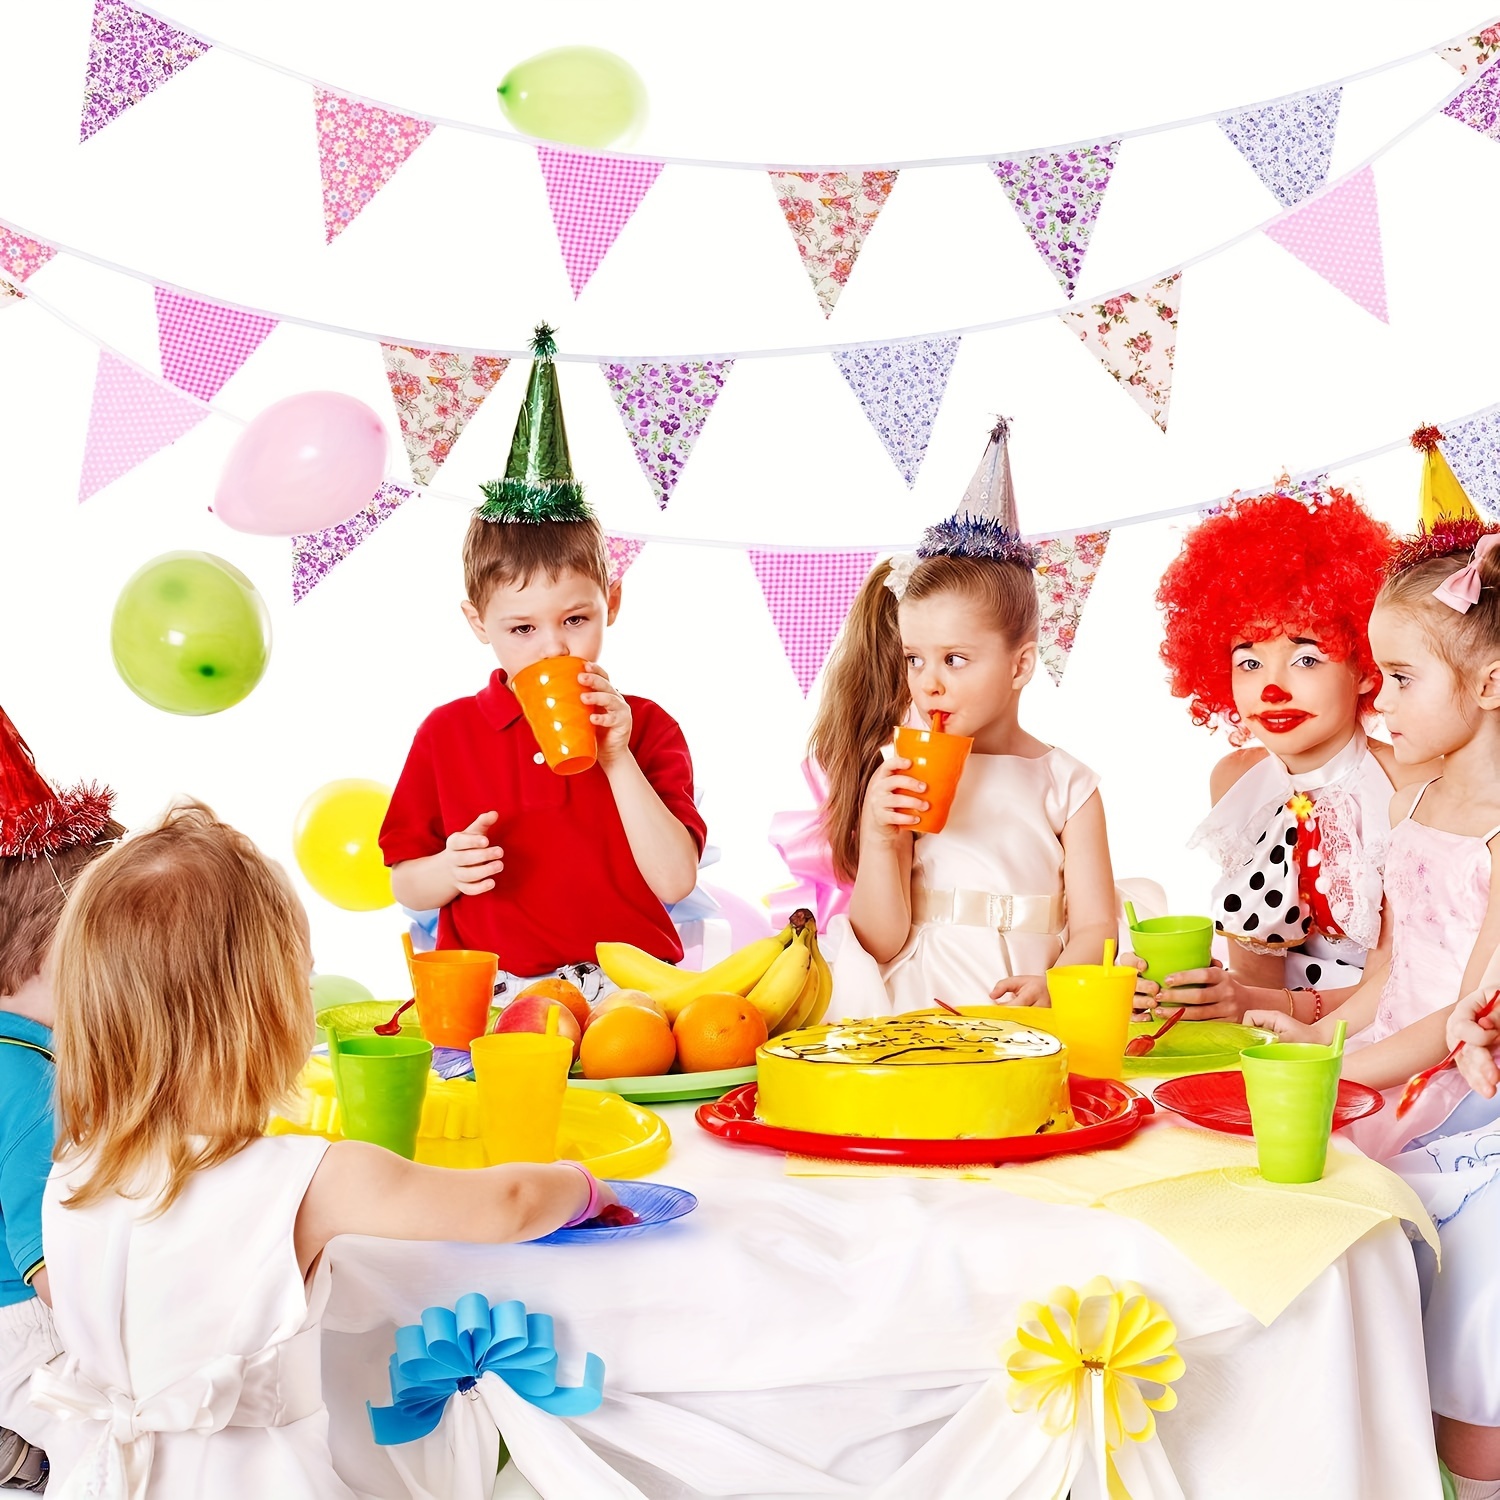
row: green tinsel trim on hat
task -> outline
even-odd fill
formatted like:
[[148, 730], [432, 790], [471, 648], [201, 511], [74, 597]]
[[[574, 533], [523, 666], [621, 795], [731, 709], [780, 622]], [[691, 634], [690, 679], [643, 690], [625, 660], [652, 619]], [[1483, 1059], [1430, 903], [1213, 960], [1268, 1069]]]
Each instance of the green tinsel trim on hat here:
[[482, 520], [500, 523], [576, 522], [592, 519], [594, 514], [585, 500], [583, 486], [574, 480], [535, 483], [509, 477], [480, 485], [486, 500], [477, 513]]

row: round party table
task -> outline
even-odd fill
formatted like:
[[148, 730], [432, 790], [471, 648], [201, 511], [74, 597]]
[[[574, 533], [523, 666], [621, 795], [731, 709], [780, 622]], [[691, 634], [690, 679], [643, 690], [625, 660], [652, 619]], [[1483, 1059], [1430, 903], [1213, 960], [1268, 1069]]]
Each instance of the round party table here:
[[[1068, 1440], [1046, 1436], [1034, 1411], [1011, 1411], [1002, 1346], [1014, 1336], [1022, 1304], [1100, 1276], [1139, 1283], [1173, 1320], [1185, 1367], [1151, 1443], [1125, 1443], [1120, 1459], [1132, 1500], [1373, 1500], [1439, 1500], [1414, 1256], [1399, 1215], [1349, 1223], [1325, 1197], [1249, 1196], [1244, 1166], [1216, 1167], [1213, 1151], [1252, 1149], [1159, 1112], [1117, 1152], [1057, 1159], [1070, 1172], [1130, 1175], [1139, 1160], [1207, 1151], [1189, 1212], [1138, 1195], [1091, 1207], [1078, 1177], [1054, 1186], [1006, 1173], [1046, 1173], [1045, 1165], [997, 1169], [985, 1177], [801, 1175], [807, 1164], [711, 1138], [681, 1103], [658, 1108], [674, 1135], [671, 1155], [655, 1177], [695, 1192], [700, 1207], [675, 1225], [601, 1244], [475, 1246], [339, 1238], [326, 1253], [333, 1285], [324, 1326], [324, 1381], [335, 1465], [357, 1493], [399, 1500], [413, 1491], [372, 1437], [364, 1403], [388, 1404], [395, 1329], [472, 1291], [554, 1317], [561, 1384], [575, 1383], [590, 1350], [605, 1361], [604, 1403], [591, 1415], [562, 1419], [514, 1402], [528, 1417], [526, 1477], [547, 1500], [640, 1493], [655, 1500], [716, 1496], [847, 1496], [854, 1500], [1052, 1499], [1066, 1478]], [[1257, 1289], [1255, 1260], [1315, 1226], [1329, 1248], [1294, 1295]], [[1221, 1273], [1197, 1246], [1223, 1212], [1239, 1270]], [[1092, 1461], [1073, 1463], [1075, 1500], [1100, 1495]], [[1329, 1162], [1378, 1173], [1345, 1146]]]

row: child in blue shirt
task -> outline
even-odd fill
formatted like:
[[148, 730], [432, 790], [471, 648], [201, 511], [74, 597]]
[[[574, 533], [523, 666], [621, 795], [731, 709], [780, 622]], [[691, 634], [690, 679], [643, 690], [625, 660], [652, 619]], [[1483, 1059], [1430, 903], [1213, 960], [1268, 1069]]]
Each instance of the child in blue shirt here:
[[47, 955], [71, 885], [86, 865], [124, 832], [110, 817], [111, 793], [90, 785], [56, 793], [37, 772], [31, 753], [0, 708], [0, 1489], [39, 1490], [45, 1486], [48, 1467], [45, 1449], [57, 1426], [27, 1399], [33, 1371], [62, 1354], [53, 1325], [42, 1243], [41, 1207], [54, 1145], [52, 1027], [54, 1012]]

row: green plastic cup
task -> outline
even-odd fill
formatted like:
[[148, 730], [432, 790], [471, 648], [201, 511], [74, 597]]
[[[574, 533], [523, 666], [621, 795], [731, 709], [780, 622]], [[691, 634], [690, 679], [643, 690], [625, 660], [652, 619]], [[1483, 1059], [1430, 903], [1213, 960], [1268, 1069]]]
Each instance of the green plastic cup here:
[[419, 1036], [371, 1036], [331, 1037], [330, 1059], [341, 1115], [342, 1132], [345, 1138], [375, 1143], [409, 1159], [414, 1159], [432, 1061], [433, 1045]]
[[1210, 918], [1198, 916], [1166, 916], [1144, 920], [1128, 929], [1134, 954], [1147, 961], [1146, 978], [1160, 985], [1171, 974], [1209, 967], [1212, 959], [1213, 923]]
[[1273, 1183], [1305, 1183], [1319, 1180], [1323, 1176], [1342, 1062], [1342, 1049], [1331, 1046], [1294, 1043], [1268, 1043], [1245, 1049], [1241, 1054], [1242, 1069], [1262, 1178]]

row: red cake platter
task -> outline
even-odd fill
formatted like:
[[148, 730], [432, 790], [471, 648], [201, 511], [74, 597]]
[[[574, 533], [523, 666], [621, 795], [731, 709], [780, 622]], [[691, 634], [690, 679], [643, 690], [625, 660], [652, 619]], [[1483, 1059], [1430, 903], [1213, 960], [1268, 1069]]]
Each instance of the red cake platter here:
[[701, 1105], [696, 1112], [697, 1123], [710, 1133], [731, 1144], [767, 1147], [798, 1155], [830, 1159], [902, 1165], [936, 1165], [957, 1166], [1028, 1161], [1053, 1155], [1091, 1151], [1116, 1145], [1135, 1132], [1154, 1109], [1149, 1099], [1121, 1082], [1069, 1076], [1070, 1101], [1077, 1125], [1072, 1130], [990, 1139], [894, 1139], [814, 1133], [769, 1125], [756, 1118], [757, 1084], [747, 1084], [730, 1091], [717, 1101]]

